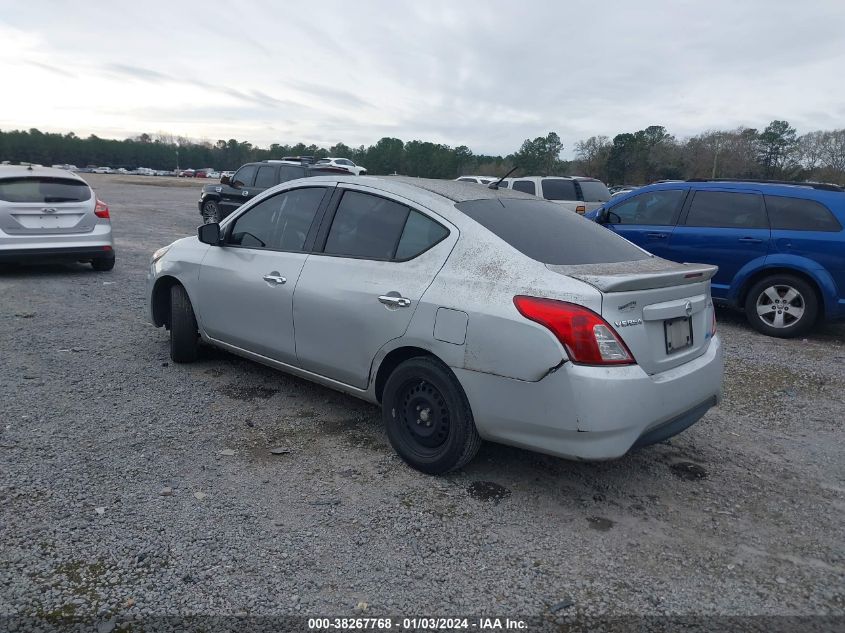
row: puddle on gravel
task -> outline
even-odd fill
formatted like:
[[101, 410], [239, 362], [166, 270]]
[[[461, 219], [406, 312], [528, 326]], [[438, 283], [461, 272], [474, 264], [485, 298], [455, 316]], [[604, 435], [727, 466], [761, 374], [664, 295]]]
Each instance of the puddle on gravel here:
[[486, 481], [477, 481], [470, 484], [467, 489], [468, 494], [473, 498], [477, 500], [486, 502], [490, 501], [497, 503], [512, 494], [510, 490], [494, 482]]
[[219, 388], [218, 391], [227, 397], [238, 400], [268, 399], [279, 391], [279, 390], [261, 386], [248, 387], [236, 385], [226, 385]]
[[596, 516], [590, 516], [592, 517], [587, 517], [587, 521], [590, 528], [598, 531], [605, 532], [609, 531], [615, 524], [615, 522], [611, 520], [604, 517]]
[[677, 477], [688, 480], [699, 480], [707, 478], [708, 474], [706, 470], [700, 465], [690, 462], [683, 461], [671, 464], [670, 468]]

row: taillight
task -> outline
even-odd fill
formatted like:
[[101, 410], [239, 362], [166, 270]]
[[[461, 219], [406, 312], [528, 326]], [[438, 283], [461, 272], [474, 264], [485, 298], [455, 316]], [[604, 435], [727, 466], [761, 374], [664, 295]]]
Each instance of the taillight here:
[[717, 326], [716, 314], [715, 307], [711, 306], [712, 315], [711, 326], [710, 336], [711, 338], [716, 334]]
[[584, 215], [586, 212], [586, 206], [584, 205], [577, 205], [575, 209], [576, 214]]
[[626, 346], [613, 329], [601, 316], [583, 306], [551, 299], [526, 296], [516, 296], [513, 301], [517, 309], [523, 316], [544, 326], [552, 332], [565, 348], [573, 363], [591, 365], [613, 365], [634, 364], [635, 360]]
[[106, 219], [110, 219], [109, 209], [107, 205], [102, 200], [97, 199], [95, 209], [95, 215], [100, 218]]

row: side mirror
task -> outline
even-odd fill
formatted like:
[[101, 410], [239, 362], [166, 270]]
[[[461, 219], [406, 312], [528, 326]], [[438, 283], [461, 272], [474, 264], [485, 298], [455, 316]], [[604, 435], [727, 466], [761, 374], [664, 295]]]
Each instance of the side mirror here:
[[220, 179], [220, 183], [226, 185], [230, 184], [230, 179], [229, 175], [222, 175]]
[[215, 246], [219, 246], [221, 241], [220, 230], [220, 225], [216, 223], [202, 224], [198, 228], [198, 238], [200, 242]]

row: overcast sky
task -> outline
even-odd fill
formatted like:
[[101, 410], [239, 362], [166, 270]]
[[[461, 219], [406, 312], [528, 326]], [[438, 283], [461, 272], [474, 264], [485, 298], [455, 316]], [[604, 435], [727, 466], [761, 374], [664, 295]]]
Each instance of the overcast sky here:
[[526, 139], [558, 131], [570, 156], [575, 141], [597, 134], [612, 135], [659, 123], [680, 138], [713, 128], [763, 127], [774, 118], [786, 118], [801, 132], [845, 127], [845, 0], [726, 0], [587, 2], [364, 0], [189, 2], [146, 0], [132, 2], [0, 0], [0, 129], [27, 128], [120, 138], [161, 131], [213, 141], [235, 137], [265, 147], [272, 143], [372, 144], [384, 135], [467, 146], [477, 153], [508, 154]]

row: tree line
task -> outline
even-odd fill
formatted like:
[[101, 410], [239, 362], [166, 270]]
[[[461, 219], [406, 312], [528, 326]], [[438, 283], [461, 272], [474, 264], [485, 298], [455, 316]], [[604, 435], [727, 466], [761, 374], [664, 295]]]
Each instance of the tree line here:
[[516, 166], [515, 175], [582, 175], [596, 177], [610, 184], [643, 184], [657, 180], [704, 177], [764, 178], [845, 182], [845, 130], [815, 131], [800, 135], [787, 121], [775, 120], [761, 131], [751, 128], [711, 131], [679, 140], [662, 126], [650, 126], [640, 131], [620, 133], [614, 137], [594, 136], [574, 143], [574, 161], [560, 159], [564, 146], [557, 132], [524, 141], [518, 150], [506, 156], [475, 154], [466, 146], [453, 147], [432, 142], [384, 137], [371, 146], [350, 147], [342, 143], [326, 148], [300, 143], [290, 145], [275, 143], [264, 149], [239, 140], [198, 141], [168, 134], [145, 134], [122, 140], [100, 138], [94, 134], [85, 138], [72, 133], [45, 133], [36, 129], [0, 131], [0, 160], [45, 164], [73, 164], [78, 166], [145, 167], [160, 170], [212, 167], [219, 170], [234, 170], [244, 163], [295, 155], [346, 157], [368, 168], [369, 174], [398, 174], [434, 178], [453, 178], [465, 174], [502, 176]]

